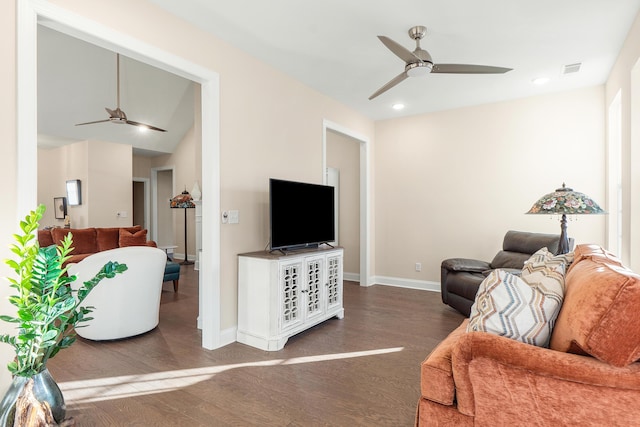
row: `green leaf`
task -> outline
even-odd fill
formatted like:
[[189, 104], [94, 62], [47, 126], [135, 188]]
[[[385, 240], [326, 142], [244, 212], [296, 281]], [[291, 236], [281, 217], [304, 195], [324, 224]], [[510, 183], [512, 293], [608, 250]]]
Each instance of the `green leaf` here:
[[33, 313], [32, 313], [27, 309], [19, 309], [17, 315], [18, 313], [18, 318], [23, 321], [30, 321], [34, 319]]
[[60, 332], [58, 330], [52, 329], [53, 330], [48, 330], [43, 336], [43, 340], [46, 341], [55, 340], [58, 336]]
[[2, 334], [4, 335], [0, 335], [0, 342], [10, 344], [15, 346], [16, 342], [16, 338], [7, 334]]

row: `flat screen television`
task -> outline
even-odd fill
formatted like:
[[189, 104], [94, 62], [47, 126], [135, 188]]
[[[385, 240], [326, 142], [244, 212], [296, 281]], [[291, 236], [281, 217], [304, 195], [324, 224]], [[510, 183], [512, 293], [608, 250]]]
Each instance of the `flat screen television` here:
[[270, 246], [272, 250], [297, 249], [308, 247], [316, 247], [320, 244], [335, 241], [335, 233], [334, 188], [329, 186], [270, 178], [269, 194], [270, 222]]

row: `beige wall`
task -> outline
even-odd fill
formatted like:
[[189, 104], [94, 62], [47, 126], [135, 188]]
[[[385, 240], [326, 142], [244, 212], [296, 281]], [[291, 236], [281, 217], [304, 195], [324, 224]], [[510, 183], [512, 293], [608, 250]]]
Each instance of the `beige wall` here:
[[[130, 145], [105, 142], [91, 141], [88, 156], [88, 171], [87, 190], [82, 192], [88, 196], [84, 202], [89, 210], [88, 226], [119, 227], [132, 225], [132, 209], [133, 205], [132, 184], [132, 149]], [[116, 212], [125, 212], [126, 216], [118, 217]]]
[[[559, 222], [545, 216], [524, 214], [539, 197], [561, 186], [563, 182], [599, 201], [605, 201], [603, 86], [574, 91], [385, 121], [376, 122], [376, 223], [376, 277], [381, 278], [398, 278], [439, 283], [441, 260], [450, 257], [464, 257], [490, 260], [500, 248], [505, 232], [510, 229], [551, 233], [560, 233]], [[590, 216], [569, 223], [569, 235], [579, 242], [604, 243], [604, 216]], [[422, 262], [422, 272], [415, 272], [415, 262]]]
[[637, 120], [640, 115], [640, 72], [638, 68], [638, 60], [640, 56], [640, 14], [636, 19], [629, 33], [605, 86], [606, 90], [605, 109], [608, 107], [618, 92], [621, 92], [622, 114], [621, 132], [622, 144], [622, 185], [623, 197], [622, 252], [623, 261], [636, 270], [640, 270], [640, 196], [640, 151], [640, 125]]
[[[175, 239], [175, 232], [174, 214], [170, 206], [169, 200], [176, 195], [173, 186], [173, 171], [169, 170], [162, 170], [157, 172], [157, 219], [158, 223], [157, 236], [157, 244], [160, 246], [172, 246], [178, 243]], [[174, 248], [174, 255], [180, 249], [182, 252], [185, 248]], [[182, 237], [179, 242], [182, 242]]]
[[144, 178], [151, 179], [151, 167], [152, 157], [147, 157], [134, 155], [132, 159], [132, 173], [133, 177], [140, 178]]
[[349, 137], [333, 131], [327, 131], [327, 165], [338, 170], [340, 174], [339, 179], [339, 212], [338, 219], [339, 229], [338, 244], [344, 248], [344, 275], [360, 275], [360, 206], [360, 142]]
[[[50, 149], [38, 149], [38, 203], [47, 205], [47, 211], [41, 222], [41, 226], [54, 225], [63, 225], [63, 221], [54, 219], [53, 208], [53, 197], [66, 197], [65, 180], [77, 179], [81, 181], [82, 204], [77, 206], [67, 206], [72, 228], [123, 226], [132, 225], [132, 148], [128, 145], [97, 141], [83, 141], [61, 147]], [[128, 212], [126, 217], [117, 217], [116, 212]]]
[[[59, 158], [61, 169], [64, 173], [64, 181], [69, 180], [77, 179], [81, 181], [81, 198], [82, 202], [80, 205], [68, 206], [67, 213], [70, 218], [72, 228], [84, 228], [89, 226], [89, 209], [88, 200], [90, 200], [89, 193], [89, 170], [88, 166], [89, 158], [89, 141], [82, 141], [60, 148]], [[66, 188], [64, 193], [66, 196]]]
[[61, 162], [64, 162], [62, 149], [56, 148], [54, 149], [38, 149], [38, 204], [44, 204], [46, 207], [46, 211], [40, 223], [40, 227], [51, 226], [64, 226], [64, 219], [55, 219], [53, 204], [53, 197], [66, 197], [66, 186], [65, 188], [66, 175], [61, 166]]

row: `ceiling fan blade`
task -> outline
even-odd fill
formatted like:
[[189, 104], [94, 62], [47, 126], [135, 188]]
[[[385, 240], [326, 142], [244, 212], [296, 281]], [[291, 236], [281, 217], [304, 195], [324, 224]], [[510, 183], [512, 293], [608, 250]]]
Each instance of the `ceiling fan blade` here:
[[412, 52], [393, 40], [385, 36], [377, 36], [380, 40], [385, 46], [406, 63], [412, 63], [418, 61], [422, 60], [416, 56]]
[[92, 122], [79, 123], [74, 126], [77, 126], [86, 125], [98, 123], [109, 122], [112, 120], [108, 119], [104, 119], [106, 120], [90, 121]]
[[367, 99], [371, 100], [376, 97], [390, 89], [406, 79], [408, 76], [406, 72], [402, 72], [402, 73], [395, 77], [390, 81], [379, 89]]
[[167, 132], [166, 130], [150, 125], [142, 123], [129, 120], [125, 120], [127, 124], [137, 126], [142, 127], [161, 132]]
[[479, 65], [463, 64], [434, 64], [431, 73], [440, 73], [463, 74], [502, 74], [512, 70], [511, 68]]

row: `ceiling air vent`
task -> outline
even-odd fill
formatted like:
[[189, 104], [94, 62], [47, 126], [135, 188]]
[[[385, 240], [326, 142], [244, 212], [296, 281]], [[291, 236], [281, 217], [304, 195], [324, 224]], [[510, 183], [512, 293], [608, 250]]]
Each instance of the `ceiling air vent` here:
[[563, 70], [563, 74], [568, 74], [580, 72], [579, 71], [582, 64], [580, 63], [575, 63], [573, 64], [564, 65]]

